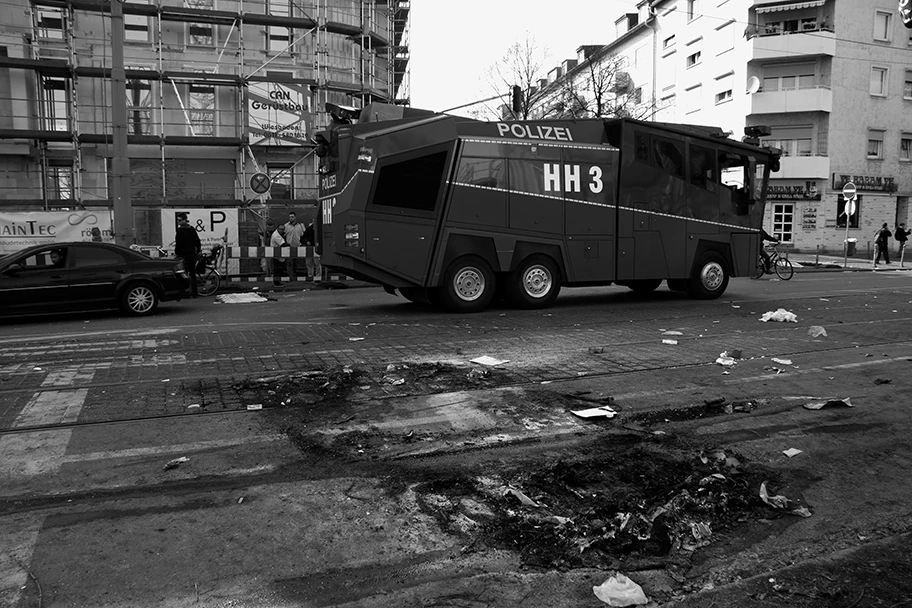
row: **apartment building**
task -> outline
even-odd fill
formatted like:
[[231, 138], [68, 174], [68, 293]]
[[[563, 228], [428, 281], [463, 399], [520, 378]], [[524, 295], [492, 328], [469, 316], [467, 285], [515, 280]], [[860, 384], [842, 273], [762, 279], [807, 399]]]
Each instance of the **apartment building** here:
[[[587, 62], [612, 62], [620, 67], [613, 93], [630, 99], [652, 120], [718, 126], [740, 138], [745, 126], [768, 125], [772, 132], [765, 142], [783, 149], [782, 169], [772, 180], [765, 228], [799, 251], [842, 252], [846, 236], [857, 239], [862, 249], [882, 223], [910, 223], [909, 198], [912, 188], [912, 32], [903, 26], [894, 0], [650, 0], [637, 4], [637, 11], [616, 19], [614, 41], [594, 51], [582, 46], [573, 66], [541, 84], [556, 95], [569, 79], [585, 79], [592, 71]], [[847, 218], [841, 190], [848, 180], [857, 186], [856, 212]]]
[[[258, 197], [249, 187], [249, 177], [259, 171], [272, 176], [270, 197], [290, 204], [317, 200], [317, 164], [309, 138], [329, 121], [324, 109], [326, 102], [359, 107], [374, 101], [407, 104], [409, 95], [409, 2], [398, 0], [130, 0], [122, 3], [124, 18], [123, 64], [126, 70], [128, 150], [133, 206], [239, 206]], [[113, 57], [110, 3], [99, 0], [9, 0], [0, 5], [0, 209], [19, 210], [111, 205], [109, 177], [113, 152], [111, 96]]]

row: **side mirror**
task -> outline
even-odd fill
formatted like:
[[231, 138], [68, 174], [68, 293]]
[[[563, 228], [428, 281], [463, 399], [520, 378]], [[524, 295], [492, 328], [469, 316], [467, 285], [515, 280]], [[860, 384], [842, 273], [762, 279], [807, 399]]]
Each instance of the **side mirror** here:
[[3, 269], [2, 273], [6, 275], [14, 276], [25, 269], [25, 267], [18, 263], [14, 263], [4, 269]]

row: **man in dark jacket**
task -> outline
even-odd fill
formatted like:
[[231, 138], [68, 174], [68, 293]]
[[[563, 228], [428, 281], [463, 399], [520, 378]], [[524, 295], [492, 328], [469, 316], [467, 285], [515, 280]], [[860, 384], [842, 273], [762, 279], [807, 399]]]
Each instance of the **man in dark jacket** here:
[[191, 283], [191, 297], [196, 298], [198, 295], [196, 265], [201, 253], [201, 243], [198, 235], [195, 229], [189, 223], [187, 213], [178, 213], [177, 218], [178, 226], [176, 231], [175, 250], [175, 255], [183, 260], [185, 269], [189, 275]]
[[875, 236], [875, 245], [877, 252], [874, 262], [875, 269], [882, 256], [886, 265], [890, 265], [888, 246], [888, 239], [893, 236], [891, 231], [889, 231], [887, 222], [885, 222]]
[[904, 266], [904, 251], [908, 237], [912, 232], [912, 231], [906, 230], [905, 223], [900, 223], [896, 228], [894, 235], [894, 239], [898, 242], [898, 254], [901, 266]]

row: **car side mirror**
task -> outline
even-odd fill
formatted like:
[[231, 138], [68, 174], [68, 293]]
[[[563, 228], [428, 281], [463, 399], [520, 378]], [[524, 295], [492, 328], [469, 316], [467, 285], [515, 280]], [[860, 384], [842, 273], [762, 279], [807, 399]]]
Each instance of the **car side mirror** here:
[[3, 274], [14, 276], [25, 269], [22, 265], [18, 263], [14, 263], [7, 267], [3, 270]]

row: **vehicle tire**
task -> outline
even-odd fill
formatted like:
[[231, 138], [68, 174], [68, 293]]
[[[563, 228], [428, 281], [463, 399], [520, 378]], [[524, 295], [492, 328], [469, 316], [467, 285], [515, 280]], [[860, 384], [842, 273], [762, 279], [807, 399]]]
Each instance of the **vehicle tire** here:
[[532, 255], [522, 261], [516, 269], [507, 276], [505, 288], [505, 297], [510, 304], [517, 307], [527, 309], [538, 309], [550, 306], [558, 296], [561, 288], [561, 277], [557, 264], [549, 257], [545, 255]]
[[754, 279], [758, 279], [763, 276], [765, 272], [763, 258], [759, 255], [755, 267], [753, 270], [750, 278]]
[[794, 273], [794, 268], [791, 262], [787, 259], [781, 257], [776, 260], [775, 271], [778, 277], [783, 280], [787, 280], [791, 279]]
[[634, 292], [641, 294], [650, 293], [656, 290], [661, 285], [662, 281], [661, 279], [643, 279], [626, 282], [626, 286]]
[[729, 272], [722, 256], [714, 252], [707, 252], [700, 257], [695, 267], [693, 276], [688, 281], [687, 292], [693, 299], [714, 299], [720, 297], [726, 289], [729, 281]]
[[159, 303], [159, 297], [155, 289], [150, 283], [143, 282], [129, 284], [122, 293], [121, 306], [126, 313], [133, 316], [142, 316], [150, 314], [155, 311]]
[[440, 300], [444, 307], [451, 312], [468, 313], [481, 311], [491, 303], [496, 292], [496, 281], [494, 273], [488, 264], [480, 257], [470, 255], [459, 258], [452, 263], [444, 274], [444, 280], [439, 293]]
[[197, 273], [197, 292], [199, 296], [210, 296], [216, 293], [220, 286], [220, 274], [212, 268], [207, 267], [203, 273]]

